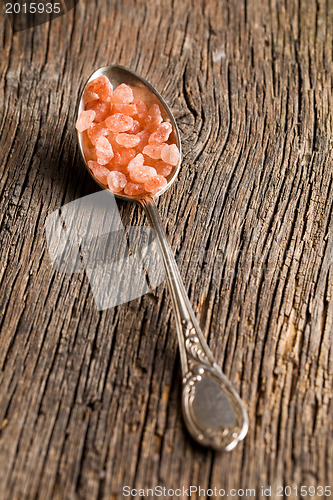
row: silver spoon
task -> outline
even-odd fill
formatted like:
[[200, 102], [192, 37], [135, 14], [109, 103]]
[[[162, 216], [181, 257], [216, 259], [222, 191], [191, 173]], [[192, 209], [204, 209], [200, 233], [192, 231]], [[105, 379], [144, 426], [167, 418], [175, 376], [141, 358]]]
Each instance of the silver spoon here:
[[[102, 75], [107, 76], [114, 88], [123, 82], [129, 85], [134, 89], [136, 98], [140, 98], [149, 104], [157, 103], [160, 107], [164, 118], [168, 117], [173, 125], [173, 130], [171, 138], [178, 146], [180, 153], [178, 165], [166, 187], [155, 195], [144, 195], [134, 198], [119, 194], [113, 194], [118, 198], [128, 201], [135, 201], [143, 207], [151, 225], [157, 233], [175, 315], [179, 346], [182, 371], [182, 404], [184, 420], [189, 432], [196, 441], [203, 445], [219, 450], [231, 450], [244, 438], [248, 430], [248, 417], [244, 406], [239, 396], [216, 362], [206, 342], [195, 316], [190, 303], [171, 248], [169, 244], [154, 201], [174, 182], [180, 168], [181, 160], [181, 144], [179, 131], [175, 120], [167, 104], [150, 83], [132, 71], [118, 65], [101, 67], [91, 75], [86, 83]], [[89, 173], [100, 186], [106, 188], [93, 177], [85, 161], [82, 145], [82, 134], [78, 134], [81, 153]], [[79, 112], [83, 109], [82, 94], [79, 108]]]

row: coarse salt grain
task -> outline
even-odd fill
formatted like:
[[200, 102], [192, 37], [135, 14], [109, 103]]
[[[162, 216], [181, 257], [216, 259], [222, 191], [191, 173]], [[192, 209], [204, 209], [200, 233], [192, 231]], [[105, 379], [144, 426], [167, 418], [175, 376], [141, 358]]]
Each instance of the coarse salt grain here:
[[111, 131], [116, 132], [125, 132], [129, 130], [133, 127], [133, 122], [134, 124], [133, 118], [132, 118], [121, 113], [115, 113], [105, 119], [105, 123], [106, 125]]
[[94, 161], [88, 161], [88, 166], [91, 171], [98, 181], [105, 185], [107, 185], [107, 177], [109, 173], [109, 171], [107, 167], [101, 165]]
[[95, 111], [90, 110], [88, 111], [82, 111], [79, 116], [76, 123], [76, 127], [79, 132], [82, 132], [88, 129], [92, 124], [94, 120], [96, 114]]
[[126, 176], [122, 173], [117, 171], [110, 171], [108, 175], [107, 180], [108, 186], [110, 190], [117, 193], [118, 192], [122, 191], [125, 186], [126, 186], [127, 182]]
[[116, 138], [116, 142], [120, 145], [127, 148], [132, 148], [136, 146], [137, 146], [140, 141], [140, 140], [135, 134], [119, 133]]
[[153, 177], [157, 175], [156, 171], [153, 167], [143, 166], [135, 166], [137, 167], [132, 167], [129, 171], [129, 176], [131, 180], [132, 181], [136, 183], [145, 183], [152, 179]]
[[95, 143], [96, 150], [97, 162], [101, 165], [105, 165], [110, 162], [114, 155], [111, 144], [109, 142], [106, 137], [102, 136], [103, 137], [98, 138]]
[[86, 90], [97, 94], [102, 101], [108, 102], [110, 101], [113, 93], [111, 84], [108, 78], [104, 75], [101, 76], [91, 81], [86, 85]]
[[144, 187], [146, 191], [152, 193], [150, 194], [155, 194], [162, 189], [167, 185], [167, 181], [164, 176], [160, 175], [157, 175], [152, 177], [145, 182]]

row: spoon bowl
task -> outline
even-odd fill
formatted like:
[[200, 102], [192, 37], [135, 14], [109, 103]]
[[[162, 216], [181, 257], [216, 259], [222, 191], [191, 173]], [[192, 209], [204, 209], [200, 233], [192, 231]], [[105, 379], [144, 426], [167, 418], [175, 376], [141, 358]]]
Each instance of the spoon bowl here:
[[[163, 120], [167, 119], [171, 122], [173, 129], [170, 138], [177, 146], [179, 151], [179, 161], [170, 178], [166, 186], [153, 196], [156, 199], [168, 189], [172, 185], [178, 174], [181, 164], [181, 143], [179, 129], [172, 113], [166, 102], [153, 86], [149, 82], [139, 75], [132, 71], [120, 65], [113, 65], [100, 68], [91, 74], [86, 83], [81, 96], [78, 113], [83, 112], [83, 96], [86, 85], [91, 81], [101, 76], [107, 76], [114, 90], [120, 84], [124, 83], [131, 86], [135, 99], [140, 99], [148, 105], [158, 104], [161, 110]], [[100, 186], [105, 190], [105, 186], [98, 181], [93, 175], [87, 165], [83, 150], [82, 133], [78, 133], [78, 137], [81, 155], [89, 173]], [[144, 194], [134, 197], [116, 193], [111, 193], [116, 197], [128, 201], [135, 201], [147, 195]]]
[[[111, 83], [113, 89], [123, 83], [130, 85], [133, 90], [134, 97], [144, 101], [147, 105], [158, 104], [161, 110], [163, 119], [168, 119], [173, 127], [171, 138], [178, 148], [180, 153], [178, 163], [166, 186], [154, 195], [148, 194], [132, 197], [116, 193], [112, 193], [115, 197], [128, 201], [135, 201], [143, 207], [152, 227], [156, 232], [166, 273], [168, 286], [174, 308], [182, 371], [182, 405], [184, 420], [188, 430], [192, 437], [202, 445], [216, 449], [229, 451], [235, 447], [240, 440], [244, 438], [248, 430], [248, 417], [244, 406], [239, 396], [216, 362], [207, 344], [193, 311], [180, 274], [156, 207], [155, 200], [169, 188], [174, 181], [180, 168], [181, 160], [181, 142], [178, 128], [172, 113], [164, 100], [149, 82], [134, 72], [118, 65], [101, 67], [89, 77], [87, 83], [100, 76], [105, 75]], [[83, 150], [82, 136], [79, 132], [78, 136], [81, 153], [87, 169], [95, 181], [100, 187], [105, 188], [92, 174], [86, 163]], [[83, 93], [79, 107], [79, 112], [83, 111]]]

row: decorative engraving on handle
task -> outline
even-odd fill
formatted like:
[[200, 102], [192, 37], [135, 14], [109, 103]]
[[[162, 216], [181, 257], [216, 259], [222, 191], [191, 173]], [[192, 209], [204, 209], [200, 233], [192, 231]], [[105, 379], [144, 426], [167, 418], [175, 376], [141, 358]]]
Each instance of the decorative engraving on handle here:
[[187, 353], [188, 373], [184, 375], [185, 377], [190, 376], [191, 378], [191, 374], [198, 363], [210, 364], [208, 357], [206, 353], [201, 344], [200, 340], [198, 336], [195, 328], [192, 322], [188, 320], [182, 320], [183, 332], [184, 337], [185, 341], [185, 348]]

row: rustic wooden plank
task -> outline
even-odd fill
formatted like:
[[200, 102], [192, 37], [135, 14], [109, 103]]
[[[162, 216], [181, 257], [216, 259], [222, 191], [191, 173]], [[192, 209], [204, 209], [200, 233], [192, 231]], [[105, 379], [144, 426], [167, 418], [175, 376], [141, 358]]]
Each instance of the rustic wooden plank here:
[[[262, 485], [314, 486], [330, 484], [332, 477], [332, 347], [332, 199], [332, 4], [323, 0], [292, 2], [182, 1], [127, 0], [120, 2], [82, 2], [65, 16], [30, 30], [13, 34], [4, 15], [1, 21], [1, 74], [2, 118], [0, 128], [1, 174], [0, 250], [1, 254], [0, 351], [0, 499], [121, 499], [123, 485], [139, 488], [161, 485], [171, 488], [193, 485], [209, 488], [256, 488], [258, 497]], [[97, 67], [115, 62], [131, 67], [150, 80], [164, 96], [174, 112], [181, 131], [185, 159], [178, 180], [158, 203], [193, 305], [214, 354], [247, 403], [251, 426], [246, 440], [229, 454], [206, 451], [191, 441], [183, 426], [180, 408], [180, 376], [173, 317], [164, 283], [151, 294], [107, 311], [97, 312], [86, 274], [65, 274], [52, 270], [46, 247], [44, 225], [47, 215], [64, 204], [97, 190], [80, 164], [73, 126], [78, 95], [88, 75]], [[140, 209], [121, 202], [119, 208], [125, 224], [142, 225], [145, 219]]]

